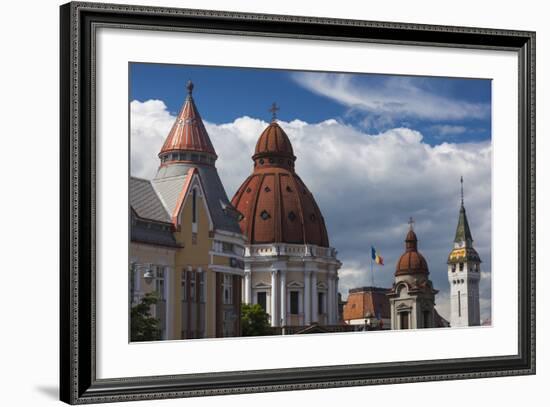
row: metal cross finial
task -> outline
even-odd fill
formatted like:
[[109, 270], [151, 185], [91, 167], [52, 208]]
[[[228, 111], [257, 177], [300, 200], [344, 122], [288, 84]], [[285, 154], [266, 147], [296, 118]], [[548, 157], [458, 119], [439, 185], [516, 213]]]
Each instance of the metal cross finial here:
[[272, 122], [275, 122], [277, 117], [277, 111], [281, 109], [276, 105], [276, 104], [274, 101], [271, 107], [268, 111], [272, 113]]
[[187, 83], [186, 87], [188, 92], [188, 95], [191, 96], [192, 94], [192, 93], [194, 86], [193, 82], [190, 79]]
[[463, 178], [462, 175], [460, 179], [461, 185], [461, 204], [463, 207], [464, 203], [464, 199], [463, 184]]
[[413, 230], [413, 227], [415, 222], [412, 216], [409, 219], [408, 223], [409, 225], [410, 230]]

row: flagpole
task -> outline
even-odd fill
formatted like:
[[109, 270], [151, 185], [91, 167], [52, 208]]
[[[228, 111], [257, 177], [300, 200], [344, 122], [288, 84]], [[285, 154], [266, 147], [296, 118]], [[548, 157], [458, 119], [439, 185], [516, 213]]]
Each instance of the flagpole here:
[[371, 275], [372, 287], [374, 287], [374, 278], [373, 265], [372, 250], [373, 246], [371, 245]]

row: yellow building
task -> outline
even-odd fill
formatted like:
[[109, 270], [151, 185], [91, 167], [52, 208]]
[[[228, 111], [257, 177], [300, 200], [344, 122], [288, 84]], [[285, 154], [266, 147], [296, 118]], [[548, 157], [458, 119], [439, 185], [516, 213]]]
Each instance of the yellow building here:
[[147, 293], [155, 291], [161, 300], [152, 309], [153, 314], [161, 320], [162, 339], [175, 339], [240, 336], [240, 309], [241, 285], [244, 263], [244, 247], [246, 240], [239, 227], [239, 214], [229, 201], [215, 167], [217, 156], [192, 97], [193, 84], [189, 81], [187, 98], [159, 154], [160, 166], [154, 179], [147, 180], [134, 177], [130, 179], [131, 232], [130, 255], [130, 301], [133, 306]]

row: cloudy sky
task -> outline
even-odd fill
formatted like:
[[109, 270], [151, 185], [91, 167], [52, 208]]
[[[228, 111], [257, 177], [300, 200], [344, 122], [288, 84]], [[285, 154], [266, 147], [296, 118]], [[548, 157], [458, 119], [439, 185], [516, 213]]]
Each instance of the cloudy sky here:
[[408, 219], [413, 217], [421, 251], [428, 261], [431, 278], [437, 290], [436, 305], [441, 314], [447, 318], [449, 309], [446, 259], [452, 247], [460, 202], [460, 175], [464, 176], [465, 204], [476, 247], [482, 259], [482, 279], [480, 287], [482, 319], [490, 318], [491, 300], [491, 82], [485, 80], [284, 71], [234, 68], [196, 67], [150, 64], [132, 64], [130, 68], [131, 174], [152, 179], [158, 166], [157, 154], [186, 96], [185, 84], [189, 78], [195, 83], [194, 98], [218, 154], [217, 168], [230, 198], [252, 170], [251, 156], [257, 139], [270, 120], [268, 109], [274, 101], [280, 106], [279, 121], [291, 140], [297, 158], [295, 170], [313, 193], [325, 217], [331, 246], [336, 247], [343, 265], [340, 271], [340, 289], [345, 299], [349, 288], [371, 285], [370, 246], [374, 245], [384, 258], [385, 266], [375, 266], [374, 281], [377, 286], [391, 287], [396, 262], [403, 251]]

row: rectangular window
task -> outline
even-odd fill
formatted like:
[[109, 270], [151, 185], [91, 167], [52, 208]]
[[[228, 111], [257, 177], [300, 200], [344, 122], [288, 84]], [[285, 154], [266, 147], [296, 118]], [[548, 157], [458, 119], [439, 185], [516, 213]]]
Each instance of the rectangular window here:
[[267, 293], [265, 292], [258, 292], [257, 295], [257, 304], [258, 304], [262, 307], [264, 311], [267, 311], [267, 307], [266, 309], [267, 303]]
[[324, 299], [325, 294], [323, 292], [319, 292], [318, 295], [318, 313], [321, 314], [325, 314]]
[[400, 315], [400, 329], [409, 329], [409, 313], [407, 312], [402, 312], [398, 315]]
[[205, 286], [205, 282], [206, 276], [205, 272], [201, 272], [200, 274], [199, 272], [199, 301], [202, 303], [206, 302], [205, 301], [206, 293]]
[[232, 253], [234, 252], [233, 248], [233, 244], [231, 243], [226, 242], [222, 242], [222, 251], [225, 253]]
[[464, 263], [459, 263], [459, 271], [463, 271], [464, 267]]
[[136, 263], [131, 263], [130, 270], [130, 300], [133, 305], [136, 301], [136, 274], [139, 279], [139, 275], [137, 271], [137, 267]]
[[155, 290], [160, 300], [164, 300], [165, 298], [165, 285], [164, 274], [164, 270], [162, 266], [158, 266], [157, 268], [155, 282]]
[[154, 308], [155, 309], [154, 316], [160, 320], [160, 324], [161, 338], [165, 340], [166, 328], [166, 312], [165, 279], [164, 266], [153, 266], [152, 270], [156, 269], [155, 274], [155, 278], [154, 282], [155, 286], [155, 290], [157, 294], [159, 299]]
[[181, 300], [183, 301], [187, 301], [187, 273], [186, 271], [182, 271], [181, 274]]
[[451, 270], [453, 273], [456, 272], [456, 264], [453, 264], [451, 268]]
[[190, 278], [190, 294], [189, 296], [191, 301], [195, 301], [196, 295], [196, 272], [192, 271], [189, 272]]
[[299, 314], [299, 292], [297, 291], [290, 291], [290, 313], [295, 315]]
[[461, 293], [462, 292], [458, 291], [458, 314], [460, 318], [461, 315]]
[[227, 305], [232, 304], [233, 304], [233, 283], [232, 285], [233, 276], [231, 275], [224, 274], [223, 279], [223, 284], [222, 288], [223, 296], [223, 303]]

